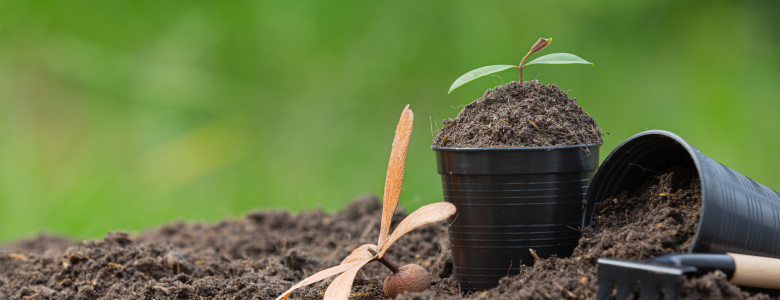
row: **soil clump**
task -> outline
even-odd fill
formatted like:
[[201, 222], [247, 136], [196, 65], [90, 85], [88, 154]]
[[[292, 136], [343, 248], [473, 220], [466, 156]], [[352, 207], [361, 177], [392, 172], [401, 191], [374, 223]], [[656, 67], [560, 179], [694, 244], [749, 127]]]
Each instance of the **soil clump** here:
[[486, 91], [482, 97], [464, 106], [455, 119], [445, 119], [431, 146], [438, 147], [475, 148], [498, 147], [539, 147], [592, 144], [602, 144], [603, 133], [596, 123], [595, 119], [586, 113], [577, 103], [577, 98], [569, 98], [566, 92], [551, 84], [545, 85], [537, 80], [521, 82], [514, 81]]
[[[377, 242], [382, 204], [373, 196], [364, 196], [355, 200], [339, 213], [328, 214], [318, 210], [304, 211], [296, 215], [283, 211], [252, 212], [245, 217], [212, 224], [172, 224], [134, 236], [121, 232], [111, 232], [101, 240], [90, 240], [77, 244], [47, 236], [0, 247], [0, 299], [168, 299], [273, 299], [294, 284], [318, 271], [336, 265], [358, 245]], [[504, 278], [496, 288], [484, 292], [464, 295], [452, 275], [452, 259], [444, 221], [411, 231], [392, 246], [386, 256], [398, 266], [416, 262], [431, 274], [431, 289], [421, 293], [401, 294], [398, 299], [594, 299], [596, 289], [596, 260], [601, 257], [641, 260], [673, 252], [686, 252], [691, 245], [699, 218], [701, 190], [695, 171], [678, 168], [657, 176], [637, 191], [598, 203], [594, 212], [593, 226], [582, 229], [583, 236], [572, 258], [546, 258], [522, 269], [519, 275]], [[729, 298], [734, 299], [769, 299], [769, 295], [746, 291], [728, 283], [723, 273], [715, 272], [702, 277], [684, 280], [683, 299]], [[381, 284], [389, 271], [379, 263], [370, 263], [359, 272], [352, 289], [351, 299], [386, 299]], [[332, 278], [297, 290], [290, 299], [321, 299]], [[393, 227], [408, 214], [400, 207], [394, 216]]]

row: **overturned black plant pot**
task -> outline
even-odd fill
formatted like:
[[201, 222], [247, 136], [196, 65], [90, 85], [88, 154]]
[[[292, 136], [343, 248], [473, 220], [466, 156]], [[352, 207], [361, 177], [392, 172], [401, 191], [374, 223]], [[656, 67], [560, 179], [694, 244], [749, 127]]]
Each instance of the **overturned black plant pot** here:
[[773, 190], [713, 160], [675, 134], [667, 131], [651, 130], [634, 135], [615, 148], [605, 160], [596, 174], [586, 197], [587, 207], [583, 214], [582, 223], [583, 228], [591, 223], [594, 203], [612, 198], [625, 190], [630, 192], [641, 186], [659, 171], [663, 171], [675, 166], [695, 166], [698, 172], [702, 193], [702, 206], [698, 229], [690, 252], [723, 253], [727, 252], [780, 258], [780, 194]]
[[599, 162], [599, 144], [571, 146], [513, 148], [460, 148], [432, 147], [436, 154], [438, 172], [441, 176], [444, 200], [457, 206], [457, 215], [450, 218], [449, 236], [452, 248], [454, 275], [464, 291], [474, 291], [485, 290], [496, 286], [503, 276], [519, 274], [520, 264], [532, 265], [535, 260], [528, 249], [532, 249], [542, 258], [553, 256], [566, 257], [571, 255], [581, 235], [578, 230], [584, 206], [584, 197]]

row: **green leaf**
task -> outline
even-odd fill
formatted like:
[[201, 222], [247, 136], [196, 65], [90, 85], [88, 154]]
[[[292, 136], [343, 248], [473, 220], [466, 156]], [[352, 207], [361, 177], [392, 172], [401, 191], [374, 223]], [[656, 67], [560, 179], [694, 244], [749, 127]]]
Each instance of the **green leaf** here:
[[479, 68], [468, 72], [463, 75], [456, 80], [451, 86], [449, 90], [448, 94], [455, 89], [464, 84], [480, 77], [506, 70], [512, 68], [518, 67], [514, 65], [493, 65]]
[[530, 62], [526, 63], [525, 66], [533, 64], [589, 64], [593, 65], [593, 64], [573, 54], [567, 53], [554, 53], [539, 57]]

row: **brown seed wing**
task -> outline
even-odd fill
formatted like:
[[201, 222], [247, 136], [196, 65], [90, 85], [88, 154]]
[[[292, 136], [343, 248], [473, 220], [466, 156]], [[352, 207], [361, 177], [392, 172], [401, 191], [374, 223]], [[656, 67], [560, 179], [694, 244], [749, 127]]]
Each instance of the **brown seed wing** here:
[[406, 155], [413, 127], [413, 113], [409, 108], [408, 104], [402, 113], [399, 123], [398, 123], [392, 148], [386, 179], [383, 201], [383, 209], [379, 240], [377, 244], [381, 246], [388, 236], [390, 223], [397, 206], [401, 191], [404, 174]]
[[371, 244], [364, 244], [353, 250], [353, 252], [344, 259], [340, 264], [344, 264], [365, 259], [372, 258], [373, 256], [367, 249], [368, 246], [376, 250], [379, 248], [375, 245]]
[[424, 206], [415, 211], [404, 219], [401, 222], [386, 242], [386, 243], [381, 246], [377, 257], [382, 257], [390, 246], [399, 238], [405, 234], [421, 226], [443, 220], [455, 214], [456, 208], [453, 204], [445, 202], [439, 202]]
[[329, 286], [326, 291], [324, 296], [324, 300], [348, 300], [351, 292], [352, 285], [357, 273], [369, 260], [360, 261], [360, 263], [354, 266], [337, 277]]
[[295, 285], [276, 298], [276, 300], [285, 300], [289, 297], [290, 293], [299, 288], [305, 286], [318, 282], [327, 278], [344, 272], [350, 270], [350, 269], [359, 265], [358, 269], [370, 261], [370, 259], [366, 259], [361, 261], [356, 261], [351, 263], [339, 265], [316, 273], [309, 277], [301, 281]]

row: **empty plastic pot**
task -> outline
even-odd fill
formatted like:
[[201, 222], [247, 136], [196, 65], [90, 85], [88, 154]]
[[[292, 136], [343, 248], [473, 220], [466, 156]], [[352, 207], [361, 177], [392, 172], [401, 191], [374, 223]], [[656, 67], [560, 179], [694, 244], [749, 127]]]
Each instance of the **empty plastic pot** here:
[[533, 249], [542, 258], [553, 256], [566, 257], [571, 255], [580, 237], [579, 227], [584, 205], [584, 197], [599, 162], [599, 145], [515, 148], [457, 148], [435, 147], [438, 172], [441, 176], [444, 200], [457, 206], [457, 214], [450, 218], [449, 237], [452, 249], [454, 274], [464, 291], [479, 291], [495, 287], [503, 276], [518, 274], [521, 264], [532, 265], [534, 260], [528, 249]]
[[647, 170], [662, 171], [674, 166], [695, 166], [698, 172], [702, 190], [702, 206], [699, 224], [691, 252], [718, 253], [737, 253], [780, 258], [780, 194], [773, 190], [708, 157], [674, 133], [658, 130], [651, 130], [634, 135], [619, 145], [605, 160], [596, 174], [586, 197], [587, 207], [583, 214], [582, 227], [589, 225], [591, 221], [595, 202], [615, 197], [623, 190], [632, 191], [644, 184], [655, 173]]

